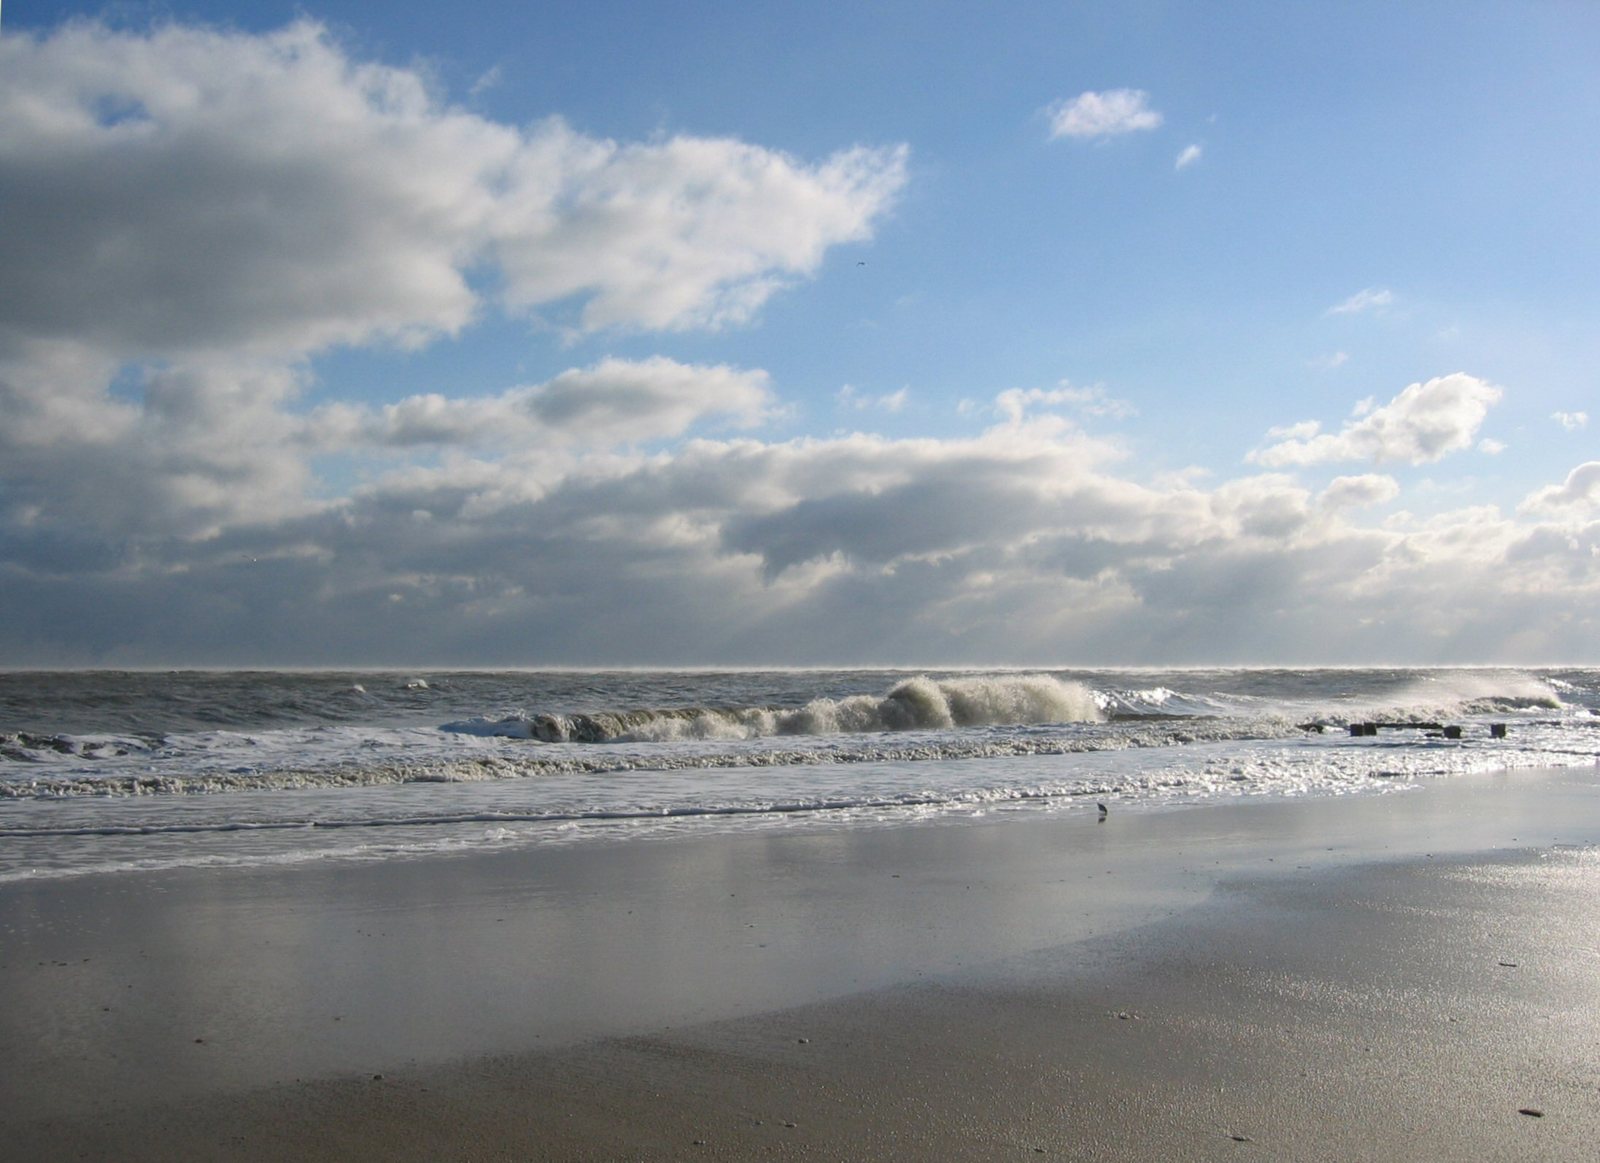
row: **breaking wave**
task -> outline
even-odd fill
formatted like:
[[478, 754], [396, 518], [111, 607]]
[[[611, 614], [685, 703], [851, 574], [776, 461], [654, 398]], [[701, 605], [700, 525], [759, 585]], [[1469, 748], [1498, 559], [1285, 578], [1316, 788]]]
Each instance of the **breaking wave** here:
[[977, 727], [1099, 722], [1106, 717], [1094, 693], [1083, 685], [1043, 675], [935, 679], [922, 675], [899, 682], [883, 696], [867, 695], [814, 699], [799, 708], [721, 708], [699, 707], [562, 714], [547, 713], [490, 720], [481, 718], [446, 724], [442, 729], [456, 733], [526, 738], [551, 743], [671, 742], [694, 740], [738, 740], [793, 735], [827, 735]]
[[1571, 709], [1551, 681], [1518, 672], [1443, 672], [1416, 680], [1380, 700], [1361, 701], [1328, 717], [1330, 723], [1368, 721], [1396, 723], [1419, 720], [1444, 720], [1465, 716], [1518, 715], [1541, 711], [1557, 712]]

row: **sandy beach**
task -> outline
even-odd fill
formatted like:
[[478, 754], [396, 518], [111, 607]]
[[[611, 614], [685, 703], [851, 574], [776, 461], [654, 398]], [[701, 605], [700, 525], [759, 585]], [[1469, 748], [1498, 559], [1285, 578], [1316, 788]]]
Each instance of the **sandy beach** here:
[[669, 1159], [673, 1158], [1464, 1159], [1582, 1157], [1600, 1132], [1600, 856], [1600, 778], [1593, 767], [1464, 778], [1383, 796], [1267, 801], [1114, 813], [1103, 824], [1087, 812], [558, 847], [455, 858], [15, 882], [0, 888], [0, 1157], [8, 1159]]

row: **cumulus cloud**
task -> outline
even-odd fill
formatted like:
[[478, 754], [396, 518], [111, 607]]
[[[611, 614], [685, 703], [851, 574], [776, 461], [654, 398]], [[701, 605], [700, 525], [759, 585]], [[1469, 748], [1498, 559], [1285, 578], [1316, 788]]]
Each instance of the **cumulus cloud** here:
[[1175, 170], [1182, 170], [1199, 161], [1203, 152], [1202, 147], [1198, 144], [1190, 144], [1177, 155], [1174, 164]]
[[0, 514], [31, 526], [63, 525], [124, 536], [204, 535], [231, 521], [277, 516], [306, 509], [311, 473], [292, 445], [297, 424], [283, 409], [302, 389], [301, 372], [273, 361], [217, 355], [137, 369], [117, 397], [106, 393], [115, 365], [70, 343], [31, 343], [10, 354], [0, 351], [0, 407], [10, 421], [0, 428]]
[[1149, 95], [1145, 90], [1125, 89], [1086, 91], [1073, 98], [1059, 100], [1047, 108], [1052, 138], [1103, 138], [1157, 128], [1162, 124], [1162, 114], [1149, 107]]
[[1327, 314], [1336, 315], [1361, 314], [1381, 309], [1392, 305], [1395, 299], [1393, 292], [1387, 289], [1374, 287], [1364, 289], [1328, 309]]
[[791, 278], [815, 272], [829, 246], [865, 238], [904, 182], [906, 150], [854, 148], [811, 168], [779, 153], [736, 141], [678, 138], [662, 143], [623, 146], [579, 137], [557, 122], [546, 124], [533, 151], [521, 155], [510, 167], [515, 187], [532, 196], [506, 199], [496, 233], [496, 252], [506, 276], [509, 302], [532, 308], [587, 294], [580, 318], [583, 329], [629, 326], [668, 330], [743, 322]]
[[356, 60], [318, 24], [303, 21], [264, 36], [169, 25], [141, 34], [84, 22], [0, 41], [0, 349], [0, 503], [32, 522], [65, 521], [137, 535], [212, 535], [224, 524], [313, 509], [308, 451], [509, 445], [519, 439], [604, 444], [671, 437], [712, 413], [747, 424], [764, 415], [769, 395], [762, 373], [658, 361], [608, 362], [489, 399], [423, 394], [379, 409], [332, 405], [307, 418], [293, 415], [311, 357], [336, 346], [417, 346], [463, 331], [490, 310], [537, 313], [560, 328], [676, 330], [745, 321], [784, 284], [814, 272], [830, 246], [867, 237], [905, 180], [905, 150], [854, 147], [812, 163], [741, 141], [681, 136], [627, 144], [585, 136], [555, 118], [524, 127], [502, 124], [446, 103], [419, 71]]
[[1589, 461], [1573, 469], [1560, 485], [1549, 486], [1529, 495], [1520, 506], [1520, 511], [1530, 513], [1577, 509], [1600, 509], [1600, 461]]
[[481, 246], [487, 187], [520, 147], [518, 131], [435, 107], [418, 75], [349, 62], [316, 26], [302, 24], [264, 38], [171, 27], [145, 37], [77, 23], [43, 39], [13, 33], [0, 42], [0, 187], [9, 222], [28, 225], [0, 233], [0, 269], [5, 282], [0, 332], [76, 340], [128, 354], [203, 349], [297, 352], [381, 336], [404, 340], [459, 329], [476, 309], [462, 269]]
[[1300, 466], [1355, 460], [1419, 465], [1438, 461], [1447, 454], [1471, 447], [1489, 408], [1502, 397], [1500, 388], [1464, 373], [1457, 373], [1410, 385], [1387, 404], [1377, 408], [1364, 401], [1339, 433], [1320, 433], [1320, 426], [1311, 421], [1267, 433], [1276, 442], [1249, 454], [1249, 461], [1268, 467]]
[[1331, 511], [1366, 507], [1385, 504], [1399, 496], [1400, 490], [1398, 483], [1394, 478], [1384, 474], [1363, 474], [1356, 476], [1343, 476], [1336, 478], [1324, 489], [1319, 498], [1319, 504], [1326, 510]]
[[1558, 411], [1552, 414], [1552, 419], [1558, 423], [1562, 428], [1568, 431], [1578, 431], [1584, 429], [1587, 425], [1589, 417], [1587, 413], [1583, 411], [1568, 412], [1564, 411]]
[[0, 235], [0, 270], [5, 280], [0, 332], [76, 340], [130, 354], [222, 349], [294, 354], [380, 338], [410, 344], [465, 327], [484, 306], [468, 273], [486, 264], [501, 276], [503, 302], [515, 310], [542, 310], [575, 301], [577, 327], [684, 328], [744, 320], [786, 281], [814, 272], [830, 246], [867, 237], [905, 180], [905, 150], [854, 147], [812, 164], [745, 142], [679, 136], [641, 144], [585, 137], [556, 118], [520, 129], [442, 103], [417, 71], [355, 61], [318, 25], [305, 21], [264, 36], [169, 26], [143, 36], [80, 22], [45, 37], [12, 34], [0, 42], [0, 192], [9, 228]]

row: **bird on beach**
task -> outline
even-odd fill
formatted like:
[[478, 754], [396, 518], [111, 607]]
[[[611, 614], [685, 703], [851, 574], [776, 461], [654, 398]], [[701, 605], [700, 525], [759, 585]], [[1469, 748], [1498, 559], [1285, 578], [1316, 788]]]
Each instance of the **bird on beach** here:
[[1102, 802], [1097, 802], [1099, 820], [1102, 822], [1108, 817], [1109, 810], [1106, 804]]

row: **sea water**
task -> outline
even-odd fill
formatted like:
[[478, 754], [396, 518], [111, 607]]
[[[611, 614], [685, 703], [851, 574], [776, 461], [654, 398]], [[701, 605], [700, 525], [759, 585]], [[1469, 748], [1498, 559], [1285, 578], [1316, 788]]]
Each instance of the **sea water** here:
[[[1600, 755], [1600, 669], [1190, 669], [1186, 670], [602, 672], [0, 672], [0, 881], [192, 866], [393, 859], [524, 845], [643, 842], [652, 837], [736, 830], [879, 826], [931, 817], [1003, 813], [1149, 810], [1230, 798], [1394, 793], [1467, 772], [1595, 763]], [[1378, 723], [1377, 733], [1352, 734], [1358, 723]]]

